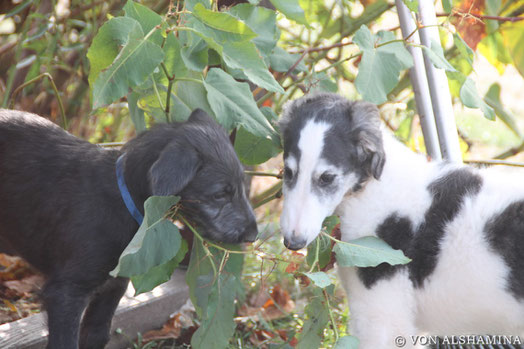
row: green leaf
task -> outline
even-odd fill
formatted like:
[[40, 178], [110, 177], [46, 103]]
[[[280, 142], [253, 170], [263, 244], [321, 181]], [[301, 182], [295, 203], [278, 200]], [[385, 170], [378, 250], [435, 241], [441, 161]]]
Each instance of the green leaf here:
[[243, 21], [258, 35], [252, 41], [264, 57], [269, 57], [275, 47], [277, 42], [280, 37], [280, 31], [276, 24], [276, 13], [269, 9], [262, 7], [243, 3], [245, 4], [239, 4], [229, 9], [229, 12]]
[[518, 21], [520, 22], [507, 23], [501, 28], [501, 32], [504, 39], [504, 43], [507, 48], [512, 59], [515, 67], [524, 78], [524, 21]]
[[321, 347], [321, 343], [323, 336], [323, 332], [329, 320], [329, 311], [321, 295], [313, 298], [311, 302], [305, 307], [305, 312], [308, 318], [304, 323], [303, 327], [298, 339], [297, 349], [317, 349]]
[[195, 4], [193, 11], [193, 15], [201, 21], [210, 27], [216, 29], [226, 32], [238, 34], [243, 36], [246, 40], [250, 40], [258, 35], [250, 29], [247, 25], [233, 16], [227, 13], [223, 12], [217, 12], [208, 10], [201, 4]]
[[[332, 241], [327, 237], [323, 235], [318, 235], [318, 237], [308, 246], [308, 250], [306, 258], [306, 261], [311, 268], [315, 262], [317, 254], [317, 248], [318, 250], [318, 265], [320, 269], [325, 268], [331, 260], [332, 250]], [[322, 227], [322, 231], [324, 231], [328, 234], [331, 234], [336, 225], [340, 223], [339, 217], [335, 215], [325, 217]]]
[[96, 79], [101, 71], [108, 68], [117, 56], [119, 51], [119, 46], [126, 44], [129, 39], [130, 32], [141, 31], [139, 23], [130, 18], [118, 17], [110, 20], [103, 25], [93, 39], [93, 41], [87, 53], [90, 64], [90, 70], [88, 79], [92, 90]]
[[229, 340], [233, 335], [236, 325], [234, 321], [235, 305], [234, 307], [235, 296], [236, 278], [232, 275], [224, 275], [220, 274], [217, 279], [214, 286], [209, 294], [207, 305], [203, 320], [198, 329], [193, 335], [191, 339], [191, 346], [196, 349], [203, 348], [201, 349], [214, 348], [226, 348]]
[[259, 86], [271, 91], [282, 93], [284, 92], [282, 88], [276, 81], [273, 76], [269, 71], [254, 43], [237, 39], [236, 35], [213, 29], [195, 19], [188, 23], [192, 28], [194, 33], [200, 36], [213, 49], [221, 55], [227, 65], [234, 69], [241, 69], [243, 72], [251, 81]]
[[335, 344], [334, 349], [358, 349], [359, 347], [359, 342], [358, 338], [351, 336], [346, 336], [339, 338], [339, 339]]
[[[128, 0], [126, 4], [123, 8], [126, 17], [132, 18], [136, 20], [141, 26], [144, 33], [148, 33], [157, 26], [162, 23], [162, 17], [150, 9], [141, 4], [137, 3], [132, 0]], [[161, 45], [163, 40], [162, 33], [159, 31], [155, 31], [149, 39], [158, 45]]]
[[454, 33], [453, 36], [454, 44], [460, 52], [461, 56], [465, 58], [471, 66], [473, 64], [473, 60], [474, 52], [467, 44], [458, 33]]
[[379, 31], [376, 36], [378, 39], [376, 44], [382, 44], [384, 45], [377, 49], [383, 52], [387, 52], [395, 55], [396, 59], [401, 63], [402, 69], [407, 69], [413, 67], [413, 59], [409, 51], [405, 47], [403, 43], [399, 42], [395, 42], [396, 38], [392, 32], [386, 31]]
[[304, 272], [306, 273], [302, 273], [307, 276], [317, 287], [324, 288], [332, 284], [333, 282], [327, 273], [323, 272]]
[[124, 47], [110, 66], [104, 71], [99, 74], [93, 86], [93, 107], [96, 108], [109, 104], [127, 94], [130, 89], [144, 82], [147, 78], [158, 66], [164, 57], [164, 53], [161, 47], [152, 42], [148, 41], [144, 36], [141, 28], [135, 20], [127, 19], [137, 23], [129, 34], [129, 38]]
[[471, 108], [480, 108], [486, 118], [490, 120], [495, 120], [495, 114], [494, 110], [490, 106], [485, 103], [479, 95], [474, 82], [471, 78], [466, 78], [466, 79], [460, 90], [460, 98], [464, 105]]
[[[243, 298], [243, 287], [240, 281], [243, 264], [243, 254], [230, 254], [223, 266], [222, 271], [218, 273], [219, 267], [224, 259], [224, 251], [211, 247], [204, 247], [200, 239], [194, 239], [189, 267], [186, 276], [186, 281], [189, 287], [189, 292], [191, 300], [201, 321], [200, 328], [192, 335], [191, 344], [193, 348], [226, 348], [230, 338], [233, 334], [235, 325], [233, 319], [235, 308], [235, 299]], [[228, 246], [228, 249], [239, 250], [239, 246]]]
[[353, 38], [353, 42], [354, 42], [359, 46], [360, 50], [371, 50], [375, 48], [375, 38], [374, 36], [365, 25], [362, 25], [358, 31], [355, 34]]
[[135, 127], [137, 133], [141, 133], [147, 129], [145, 120], [145, 116], [143, 110], [138, 107], [139, 94], [135, 92], [131, 92], [127, 98], [130, 117]]
[[319, 73], [313, 72], [310, 77], [306, 81], [306, 85], [310, 93], [314, 93], [329, 92], [334, 93], [338, 91], [338, 86], [336, 82], [328, 75], [324, 72]]
[[513, 62], [508, 49], [505, 45], [503, 37], [501, 33], [498, 31], [486, 36], [478, 45], [477, 48], [480, 53], [496, 68], [501, 75], [504, 73], [506, 65]]
[[334, 250], [337, 262], [340, 266], [353, 267], [351, 266], [364, 267], [373, 267], [383, 263], [387, 263], [391, 265], [404, 264], [409, 263], [411, 260], [404, 255], [402, 251], [393, 249], [385, 241], [373, 236], [367, 236], [347, 242], [339, 242], [335, 244]]
[[300, 6], [297, 0], [269, 0], [274, 5], [277, 10], [283, 14], [289, 19], [293, 20], [300, 24], [302, 24], [309, 27], [309, 23], [306, 19], [305, 14], [303, 10]]
[[209, 9], [211, 8], [211, 4], [210, 0], [185, 0], [184, 3], [184, 4], [189, 11], [193, 11], [195, 6], [198, 4], [202, 4], [205, 8]]
[[191, 32], [180, 32], [181, 44], [181, 57], [186, 67], [191, 70], [201, 72], [208, 64], [208, 52], [209, 48], [205, 40], [202, 39], [198, 34]]
[[360, 29], [354, 35], [353, 40], [359, 47], [362, 52], [362, 58], [358, 68], [359, 68], [358, 74], [355, 80], [355, 86], [364, 99], [373, 103], [378, 104], [385, 102], [387, 99], [387, 94], [398, 84], [400, 72], [412, 65], [412, 61], [403, 45], [396, 43], [392, 43], [376, 47], [382, 40], [390, 38], [390, 34], [383, 33], [376, 36], [372, 34], [366, 26], [362, 25]]
[[419, 1], [417, 0], [403, 0], [404, 3], [409, 10], [413, 12], [418, 13], [418, 9]]
[[249, 78], [249, 80], [261, 87], [273, 92], [284, 93], [283, 89], [274, 78], [261, 58], [259, 53], [253, 43], [230, 42], [225, 44], [223, 47], [223, 57], [226, 64], [232, 68], [242, 69], [244, 74]]
[[135, 296], [142, 293], [150, 291], [162, 283], [169, 281], [174, 271], [182, 260], [183, 260], [188, 250], [187, 242], [183, 239], [178, 253], [170, 261], [152, 268], [147, 272], [143, 274], [132, 276], [131, 279], [135, 292]]
[[504, 107], [500, 99], [501, 86], [497, 83], [493, 83], [489, 88], [485, 96], [484, 95], [484, 100], [489, 106], [493, 108], [496, 114], [510, 129], [514, 134], [520, 138], [522, 138], [522, 135], [515, 120], [515, 117], [508, 112]]
[[[180, 42], [178, 38], [172, 33], [168, 33], [166, 39], [163, 49], [164, 53], [164, 62], [167, 71], [170, 76], [174, 76], [178, 78], [186, 76], [188, 71], [181, 54], [182, 47]], [[167, 84], [167, 79], [162, 71], [161, 73], [166, 84]]]
[[237, 155], [243, 164], [248, 165], [257, 165], [263, 163], [277, 155], [280, 151], [269, 138], [262, 137], [258, 137], [247, 131], [244, 128], [240, 127], [236, 134], [234, 147]]
[[254, 100], [248, 84], [235, 81], [230, 75], [219, 69], [214, 68], [209, 71], [203, 85], [207, 91], [207, 98], [210, 105], [220, 124], [229, 131], [234, 127], [241, 126], [253, 134], [260, 137], [269, 137], [278, 139], [278, 135], [259, 109]]
[[[271, 53], [269, 57], [269, 64], [271, 68], [275, 71], [280, 72], [287, 72], [297, 61], [301, 55], [299, 54], [290, 54], [280, 47], [276, 46]], [[293, 73], [304, 72], [308, 70], [302, 59], [295, 69]]]
[[442, 4], [443, 8], [446, 13], [451, 13], [452, 9], [452, 0], [442, 0]]
[[442, 48], [439, 44], [435, 42], [431, 42], [431, 48], [425, 47], [427, 46], [422, 46], [423, 51], [435, 67], [441, 69], [452, 72], [457, 71], [446, 59], [443, 52]]
[[[207, 92], [204, 87], [203, 83], [199, 83], [190, 81], [177, 81], [173, 89], [175, 93], [182, 103], [191, 111], [192, 111], [198, 108], [202, 109], [209, 115], [216, 118], [212, 109], [208, 102], [207, 97]], [[202, 79], [201, 73], [197, 75], [191, 76], [199, 80]]]
[[158, 196], [152, 196], [146, 200], [144, 206], [145, 212], [144, 221], [131, 241], [121, 254], [118, 265], [110, 274], [115, 277], [118, 276], [129, 277], [146, 273], [153, 267], [166, 263], [176, 256], [180, 248], [182, 239], [177, 227], [170, 221], [163, 217], [169, 209], [179, 201], [179, 197], [171, 196], [162, 197]]

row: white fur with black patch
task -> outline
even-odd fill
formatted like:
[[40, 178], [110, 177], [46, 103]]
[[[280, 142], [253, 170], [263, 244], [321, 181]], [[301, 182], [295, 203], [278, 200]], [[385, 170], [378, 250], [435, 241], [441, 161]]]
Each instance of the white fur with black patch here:
[[[322, 155], [331, 150], [325, 147], [326, 133], [329, 129], [330, 119], [316, 110], [303, 109], [304, 102], [298, 102], [295, 110], [291, 107], [287, 108], [284, 127], [285, 163], [294, 174], [284, 181], [284, 208], [281, 220], [282, 233], [287, 245], [295, 248], [305, 241], [307, 245], [318, 235], [323, 218], [334, 213], [340, 215], [342, 240], [346, 241], [388, 230], [384, 223], [391, 217], [400, 217], [414, 228], [403, 237], [387, 236], [386, 241], [400, 244], [403, 251], [414, 260], [410, 265], [403, 267], [385, 267], [381, 273], [373, 268], [339, 268], [339, 275], [348, 295], [351, 316], [350, 331], [360, 339], [360, 349], [394, 348], [397, 335], [408, 339], [406, 347], [410, 347], [410, 336], [422, 334], [445, 335], [520, 335], [524, 340], [524, 290], [518, 291], [515, 286], [524, 284], [524, 272], [518, 259], [524, 257], [524, 210], [510, 213], [505, 210], [524, 201], [524, 172], [495, 169], [476, 170], [467, 166], [428, 162], [425, 157], [414, 153], [399, 142], [387, 131], [377, 129], [382, 140], [386, 160], [379, 180], [370, 175], [358, 190], [352, 190], [359, 179], [352, 163], [343, 169], [326, 160]], [[316, 179], [326, 171], [337, 174], [336, 192], [326, 193], [314, 188]], [[338, 100], [342, 98], [331, 95], [309, 97], [310, 108], [322, 108], [322, 98]], [[508, 236], [493, 236], [490, 226], [498, 216], [498, 231], [505, 231], [504, 225], [508, 225]], [[419, 238], [435, 231], [437, 235], [434, 242], [423, 241]], [[333, 125], [344, 122], [344, 118], [333, 115]], [[301, 130], [290, 131], [293, 118]], [[494, 240], [501, 246], [516, 247], [505, 251], [496, 247]], [[438, 222], [440, 227], [426, 227], [426, 222]], [[340, 147], [353, 147], [349, 142], [338, 142]], [[448, 193], [450, 207], [455, 204], [458, 209], [448, 212]], [[424, 247], [432, 257], [414, 248]], [[448, 188], [458, 183], [457, 191]], [[311, 116], [289, 114], [304, 114], [306, 110]], [[303, 118], [306, 122], [298, 123], [298, 118]], [[353, 103], [348, 107], [359, 110]], [[452, 196], [462, 188], [464, 192]], [[517, 254], [522, 246], [522, 255]], [[433, 217], [433, 213], [443, 217]]]

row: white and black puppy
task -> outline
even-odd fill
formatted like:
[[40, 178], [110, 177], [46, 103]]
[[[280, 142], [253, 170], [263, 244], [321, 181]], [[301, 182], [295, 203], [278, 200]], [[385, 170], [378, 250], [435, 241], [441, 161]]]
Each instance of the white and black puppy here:
[[[128, 284], [128, 279], [110, 277], [108, 273], [116, 267], [120, 255], [139, 227], [132, 215], [143, 215], [143, 202], [151, 195], [180, 195], [183, 210], [201, 225], [203, 235], [214, 240], [233, 243], [255, 240], [257, 233], [256, 221], [243, 187], [243, 169], [224, 130], [202, 110], [194, 111], [187, 122], [176, 124], [159, 124], [130, 141], [120, 150], [106, 150], [70, 135], [52, 123], [36, 115], [10, 110], [0, 110], [0, 251], [21, 256], [46, 275], [47, 281], [41, 295], [48, 315], [49, 336], [48, 348], [57, 349], [91, 348], [100, 349], [107, 344], [112, 316]], [[124, 193], [117, 183], [117, 178], [127, 185], [128, 200], [124, 202]], [[131, 203], [139, 213], [125, 207]]]
[[281, 227], [285, 245], [291, 249], [303, 248], [318, 236], [324, 218], [334, 213], [340, 215], [342, 239], [346, 241], [368, 235], [378, 236], [411, 258], [412, 262], [404, 266], [379, 265], [373, 268], [339, 268], [340, 277], [348, 295], [351, 317], [350, 326], [352, 333], [360, 339], [362, 349], [394, 348], [396, 336], [405, 336], [408, 348], [411, 344], [410, 337], [423, 333], [438, 335], [524, 335], [524, 173], [510, 174], [496, 169], [478, 170], [466, 166], [439, 162], [428, 162], [424, 156], [414, 153], [380, 127], [378, 109], [366, 102], [352, 102], [333, 94], [320, 94], [295, 100], [286, 106], [281, 122], [284, 144], [285, 175], [283, 191], [284, 199]]

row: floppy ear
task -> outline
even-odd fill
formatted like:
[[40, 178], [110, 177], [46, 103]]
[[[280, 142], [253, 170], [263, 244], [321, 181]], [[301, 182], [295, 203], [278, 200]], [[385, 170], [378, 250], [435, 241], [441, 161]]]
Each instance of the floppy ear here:
[[379, 115], [377, 107], [371, 103], [363, 102], [356, 102], [352, 105], [351, 112], [351, 117], [353, 138], [356, 143], [356, 149], [358, 161], [362, 164], [367, 174], [379, 179], [382, 173], [385, 162], [385, 154], [383, 146], [382, 135], [379, 123]]
[[200, 160], [198, 154], [194, 148], [189, 145], [182, 145], [177, 142], [172, 142], [165, 147], [158, 159], [154, 162], [149, 171], [149, 177], [153, 195], [164, 196], [171, 195], [175, 195], [181, 192], [194, 177], [200, 165]]
[[208, 124], [213, 123], [211, 124], [216, 124], [216, 121], [209, 115], [203, 110], [199, 108], [196, 108], [190, 115], [188, 119], [188, 122], [193, 123], [197, 123]]

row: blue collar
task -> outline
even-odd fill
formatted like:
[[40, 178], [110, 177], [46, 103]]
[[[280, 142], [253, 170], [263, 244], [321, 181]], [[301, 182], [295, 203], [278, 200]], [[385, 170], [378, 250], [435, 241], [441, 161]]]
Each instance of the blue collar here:
[[116, 162], [116, 173], [117, 181], [120, 193], [123, 200], [129, 212], [137, 222], [140, 226], [142, 224], [144, 217], [137, 208], [130, 194], [124, 179], [123, 160], [124, 162], [125, 153], [121, 154]]

